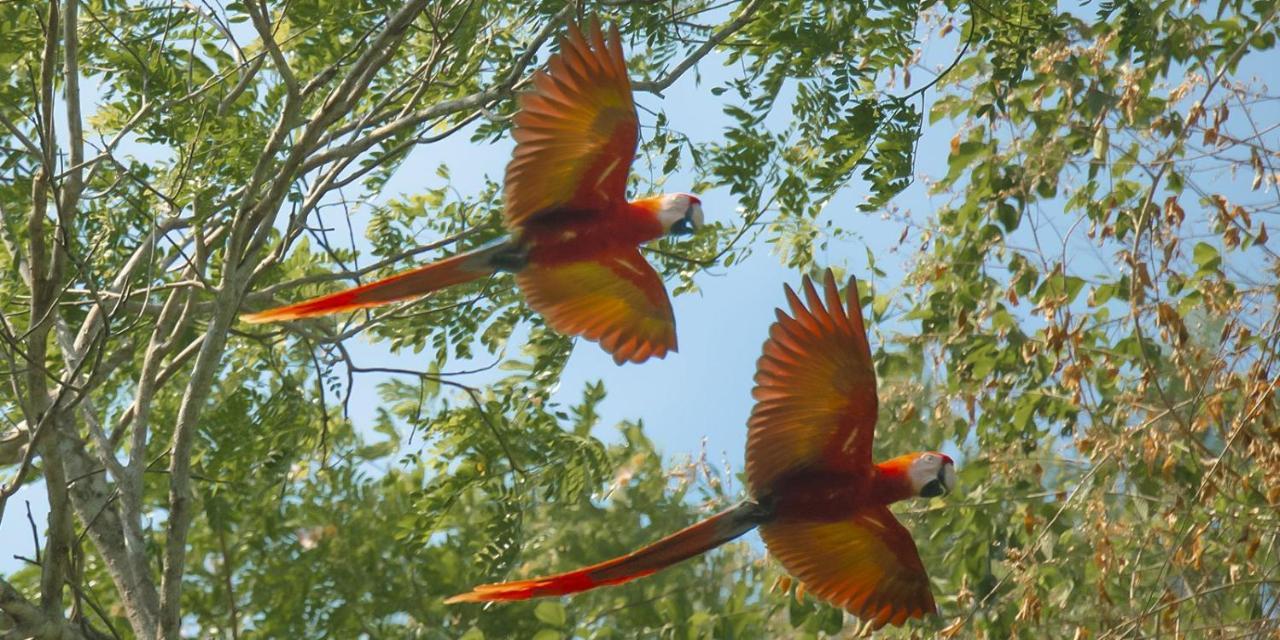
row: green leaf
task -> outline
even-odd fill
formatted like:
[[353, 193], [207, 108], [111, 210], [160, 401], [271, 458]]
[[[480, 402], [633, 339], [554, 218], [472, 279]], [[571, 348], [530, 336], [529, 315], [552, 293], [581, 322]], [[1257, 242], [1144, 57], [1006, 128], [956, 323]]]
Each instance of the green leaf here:
[[566, 612], [564, 607], [560, 602], [553, 600], [544, 600], [539, 602], [534, 611], [535, 617], [539, 620], [547, 624], [558, 628], [564, 626], [566, 619]]
[[1221, 259], [1218, 249], [1207, 243], [1203, 242], [1199, 242], [1194, 245], [1193, 252], [1193, 262], [1198, 268], [1198, 272], [1204, 272], [1217, 270], [1221, 264]]

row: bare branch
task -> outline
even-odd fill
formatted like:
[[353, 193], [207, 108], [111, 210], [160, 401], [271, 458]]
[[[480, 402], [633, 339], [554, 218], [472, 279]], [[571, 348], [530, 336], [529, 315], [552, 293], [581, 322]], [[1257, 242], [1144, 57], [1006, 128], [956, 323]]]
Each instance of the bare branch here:
[[34, 143], [29, 137], [25, 135], [18, 126], [0, 111], [0, 122], [9, 132], [13, 136], [20, 141], [23, 145], [32, 155], [39, 156], [41, 155], [39, 146]]
[[79, 2], [75, 0], [66, 0], [65, 4], [63, 25], [64, 53], [64, 68], [63, 72], [64, 94], [67, 112], [67, 123], [69, 154], [68, 161], [73, 168], [67, 172], [62, 195], [61, 206], [64, 211], [74, 211], [77, 207], [83, 185], [83, 178], [84, 138], [81, 110], [78, 34], [78, 12]]
[[[49, 506], [45, 551], [42, 565], [41, 594], [41, 605], [50, 620], [61, 621], [63, 614], [64, 602], [62, 597], [63, 583], [69, 576], [70, 548], [74, 535], [71, 522], [72, 514], [69, 504], [65, 469], [62, 461], [53, 451], [57, 441], [46, 438], [40, 445], [44, 468], [44, 477]], [[55, 424], [55, 429], [66, 426]]]
[[58, 454], [66, 467], [72, 505], [80, 522], [84, 523], [86, 533], [103, 559], [124, 605], [125, 613], [135, 634], [141, 638], [155, 638], [159, 612], [159, 600], [147, 558], [145, 541], [126, 539], [126, 528], [114, 503], [115, 490], [109, 486], [98, 465], [84, 450], [84, 444], [72, 434], [63, 434], [59, 441]]
[[643, 91], [660, 95], [713, 49], [730, 36], [740, 30], [750, 22], [756, 11], [764, 4], [763, 0], [753, 0], [745, 6], [737, 17], [716, 31], [701, 45], [697, 49], [659, 79], [651, 81], [632, 82], [633, 90]]
[[280, 75], [292, 100], [300, 98], [301, 88], [289, 64], [274, 37], [274, 29], [269, 22], [270, 18], [269, 11], [264, 3], [260, 6], [253, 0], [248, 0], [243, 5], [245, 9], [250, 15], [253, 24], [272, 60], [276, 70]]
[[7, 615], [17, 626], [7, 631], [15, 637], [55, 637], [70, 640], [102, 637], [98, 634], [87, 634], [74, 625], [68, 623], [60, 617], [51, 618], [39, 607], [33, 604], [4, 579], [0, 577], [0, 611]]
[[176, 639], [180, 637], [181, 617], [181, 582], [185, 571], [186, 539], [192, 516], [192, 493], [190, 485], [190, 460], [196, 425], [203, 409], [222, 355], [228, 331], [235, 317], [238, 301], [247, 279], [239, 269], [228, 269], [224, 276], [213, 317], [204, 334], [204, 339], [190, 374], [179, 409], [171, 442], [171, 456], [169, 468], [170, 482], [168, 501], [168, 516], [160, 601], [160, 637]]
[[[339, 158], [357, 155], [407, 129], [416, 127], [426, 122], [443, 118], [467, 111], [477, 111], [496, 101], [509, 97], [542, 46], [558, 30], [565, 19], [572, 13], [573, 5], [567, 5], [537, 33], [500, 82], [484, 91], [451, 100], [444, 101], [407, 113], [402, 110], [399, 116], [377, 127], [361, 138], [311, 155], [304, 164], [304, 171], [308, 171]], [[333, 140], [323, 138], [317, 142], [316, 148], [324, 147]], [[340, 135], [345, 132], [340, 128], [336, 133]]]
[[[195, 339], [174, 356], [166, 366], [155, 377], [154, 387], [158, 388], [165, 385], [176, 373], [186, 366], [191, 357], [195, 355], [204, 341], [204, 336]], [[115, 428], [111, 434], [111, 440], [114, 444], [119, 442], [124, 432], [136, 417], [139, 406], [136, 400], [134, 404], [130, 405], [121, 415]], [[191, 313], [189, 309], [183, 313]]]

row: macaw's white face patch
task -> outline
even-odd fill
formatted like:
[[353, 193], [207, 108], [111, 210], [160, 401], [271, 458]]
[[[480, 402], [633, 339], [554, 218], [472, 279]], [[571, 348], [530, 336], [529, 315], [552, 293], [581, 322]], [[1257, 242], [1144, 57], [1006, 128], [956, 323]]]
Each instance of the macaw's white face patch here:
[[680, 235], [692, 233], [703, 226], [703, 213], [699, 199], [693, 195], [681, 193], [664, 195], [658, 213], [658, 218], [666, 234]]
[[923, 497], [934, 497], [948, 493], [955, 488], [957, 479], [953, 461], [948, 457], [940, 453], [931, 452], [922, 454], [911, 463], [908, 472], [914, 494]]

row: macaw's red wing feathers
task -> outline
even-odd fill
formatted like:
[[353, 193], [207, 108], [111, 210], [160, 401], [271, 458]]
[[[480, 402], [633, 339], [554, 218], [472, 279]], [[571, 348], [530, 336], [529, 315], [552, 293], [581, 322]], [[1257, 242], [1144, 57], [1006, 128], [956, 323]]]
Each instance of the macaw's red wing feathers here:
[[250, 323], [276, 322], [318, 316], [376, 306], [415, 297], [453, 285], [468, 282], [494, 273], [490, 260], [494, 254], [508, 248], [503, 244], [455, 256], [413, 269], [361, 286], [260, 312], [242, 315], [241, 320]]
[[789, 315], [779, 310], [758, 362], [753, 395], [757, 401], [748, 423], [746, 470], [748, 481], [756, 493], [767, 491], [779, 477], [797, 469], [822, 469], [857, 472], [871, 469], [871, 445], [877, 413], [876, 380], [858, 302], [856, 280], [850, 279], [847, 308], [841, 304], [833, 274], [827, 270], [825, 286], [825, 303], [807, 277], [803, 280], [804, 302], [788, 287]]
[[520, 600], [536, 597], [565, 595], [608, 585], [618, 584], [651, 574], [676, 563], [710, 550], [738, 537], [758, 525], [759, 507], [752, 503], [743, 503], [627, 555], [571, 572], [526, 580], [476, 586], [473, 591], [448, 598], [445, 603]]
[[871, 506], [859, 511], [850, 519], [838, 521], [807, 521], [781, 520], [761, 526], [760, 531], [771, 555], [778, 559], [787, 571], [804, 583], [806, 591], [880, 627], [886, 624], [900, 625], [908, 619], [919, 618], [937, 612], [928, 578], [909, 533], [885, 506]]
[[560, 333], [580, 336], [599, 343], [620, 364], [627, 361], [640, 363], [651, 357], [661, 358], [677, 348], [674, 316], [669, 299], [660, 277], [635, 248], [620, 253], [606, 254], [590, 260], [547, 265], [531, 264], [515, 276], [530, 306], [544, 316], [548, 325]]
[[558, 53], [550, 57], [546, 70], [534, 73], [532, 90], [522, 95], [513, 122], [516, 147], [505, 174], [505, 214], [507, 225], [514, 230], [534, 216], [558, 209], [581, 211], [605, 211], [625, 201], [625, 190], [637, 143], [638, 123], [624, 56], [615, 26], [606, 42], [597, 21], [589, 26], [590, 40], [572, 23]]

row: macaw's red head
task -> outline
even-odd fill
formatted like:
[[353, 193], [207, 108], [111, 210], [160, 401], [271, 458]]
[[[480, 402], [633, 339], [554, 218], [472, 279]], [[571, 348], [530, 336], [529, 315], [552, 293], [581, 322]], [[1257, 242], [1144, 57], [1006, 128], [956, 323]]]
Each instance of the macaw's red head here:
[[682, 193], [660, 195], [658, 202], [657, 216], [662, 225], [665, 235], [680, 235], [691, 234], [703, 226], [703, 215], [700, 199], [690, 194]]
[[955, 488], [957, 479], [953, 460], [947, 455], [937, 452], [921, 452], [908, 455], [912, 457], [907, 468], [907, 476], [911, 484], [913, 495], [928, 498], [944, 495]]

